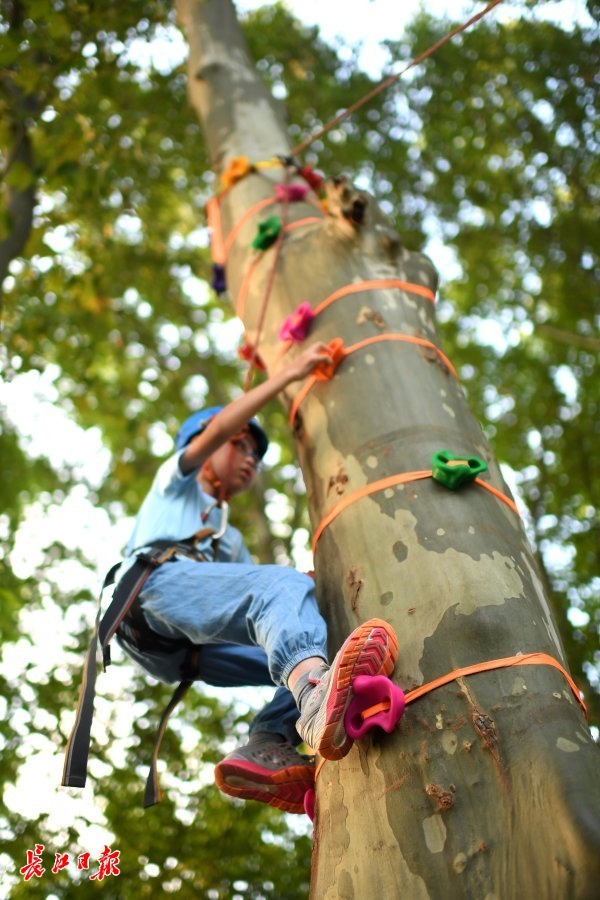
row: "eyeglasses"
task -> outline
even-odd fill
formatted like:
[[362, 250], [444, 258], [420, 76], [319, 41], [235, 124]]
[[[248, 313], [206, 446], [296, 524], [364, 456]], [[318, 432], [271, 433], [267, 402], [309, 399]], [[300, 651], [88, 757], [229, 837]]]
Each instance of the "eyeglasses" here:
[[250, 439], [242, 437], [232, 439], [231, 442], [235, 448], [239, 450], [242, 454], [251, 459], [253, 468], [258, 471], [262, 458], [254, 442]]

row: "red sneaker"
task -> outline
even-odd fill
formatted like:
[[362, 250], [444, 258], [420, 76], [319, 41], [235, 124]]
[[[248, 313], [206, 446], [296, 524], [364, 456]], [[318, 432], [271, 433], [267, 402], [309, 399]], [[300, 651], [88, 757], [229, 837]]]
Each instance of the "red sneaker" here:
[[215, 768], [215, 780], [219, 789], [227, 795], [247, 800], [256, 800], [290, 813], [305, 813], [304, 798], [307, 791], [314, 789], [315, 775], [314, 758], [302, 755], [279, 735], [257, 733], [251, 737], [248, 744], [229, 753]]

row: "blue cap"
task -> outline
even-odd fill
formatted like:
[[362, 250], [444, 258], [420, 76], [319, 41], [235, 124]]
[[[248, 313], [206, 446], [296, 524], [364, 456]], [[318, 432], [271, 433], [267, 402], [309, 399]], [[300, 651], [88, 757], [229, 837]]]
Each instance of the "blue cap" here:
[[[176, 435], [175, 440], [176, 449], [179, 450], [186, 446], [195, 435], [201, 433], [208, 424], [210, 420], [222, 410], [222, 406], [211, 407], [195, 412], [184, 421]], [[252, 419], [247, 423], [251, 433], [256, 441], [258, 451], [261, 459], [265, 455], [269, 442], [266, 434], [255, 419]]]

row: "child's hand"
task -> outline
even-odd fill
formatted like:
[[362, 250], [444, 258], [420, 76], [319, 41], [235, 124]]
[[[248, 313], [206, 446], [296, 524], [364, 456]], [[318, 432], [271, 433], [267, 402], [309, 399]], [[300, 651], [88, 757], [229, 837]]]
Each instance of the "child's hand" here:
[[319, 363], [331, 363], [331, 358], [326, 344], [322, 342], [316, 342], [301, 353], [295, 360], [286, 367], [285, 371], [289, 378], [289, 383], [302, 379], [309, 375]]

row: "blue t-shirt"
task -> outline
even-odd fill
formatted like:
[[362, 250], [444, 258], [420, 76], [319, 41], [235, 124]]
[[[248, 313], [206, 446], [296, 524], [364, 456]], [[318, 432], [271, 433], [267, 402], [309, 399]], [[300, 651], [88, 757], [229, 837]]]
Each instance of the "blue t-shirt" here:
[[[184, 475], [178, 464], [185, 447], [167, 459], [159, 468], [149, 492], [143, 502], [136, 519], [133, 531], [126, 548], [127, 556], [159, 539], [183, 540], [190, 537], [203, 528], [213, 528], [216, 532], [221, 526], [221, 509], [214, 506], [215, 499], [205, 493], [197, 479], [198, 469]], [[232, 526], [228, 526], [219, 541], [217, 562], [235, 562], [252, 564], [252, 559], [240, 532]], [[198, 544], [198, 548], [205, 554], [208, 560], [214, 559], [211, 537]], [[208, 516], [204, 522], [201, 515], [211, 507]]]

